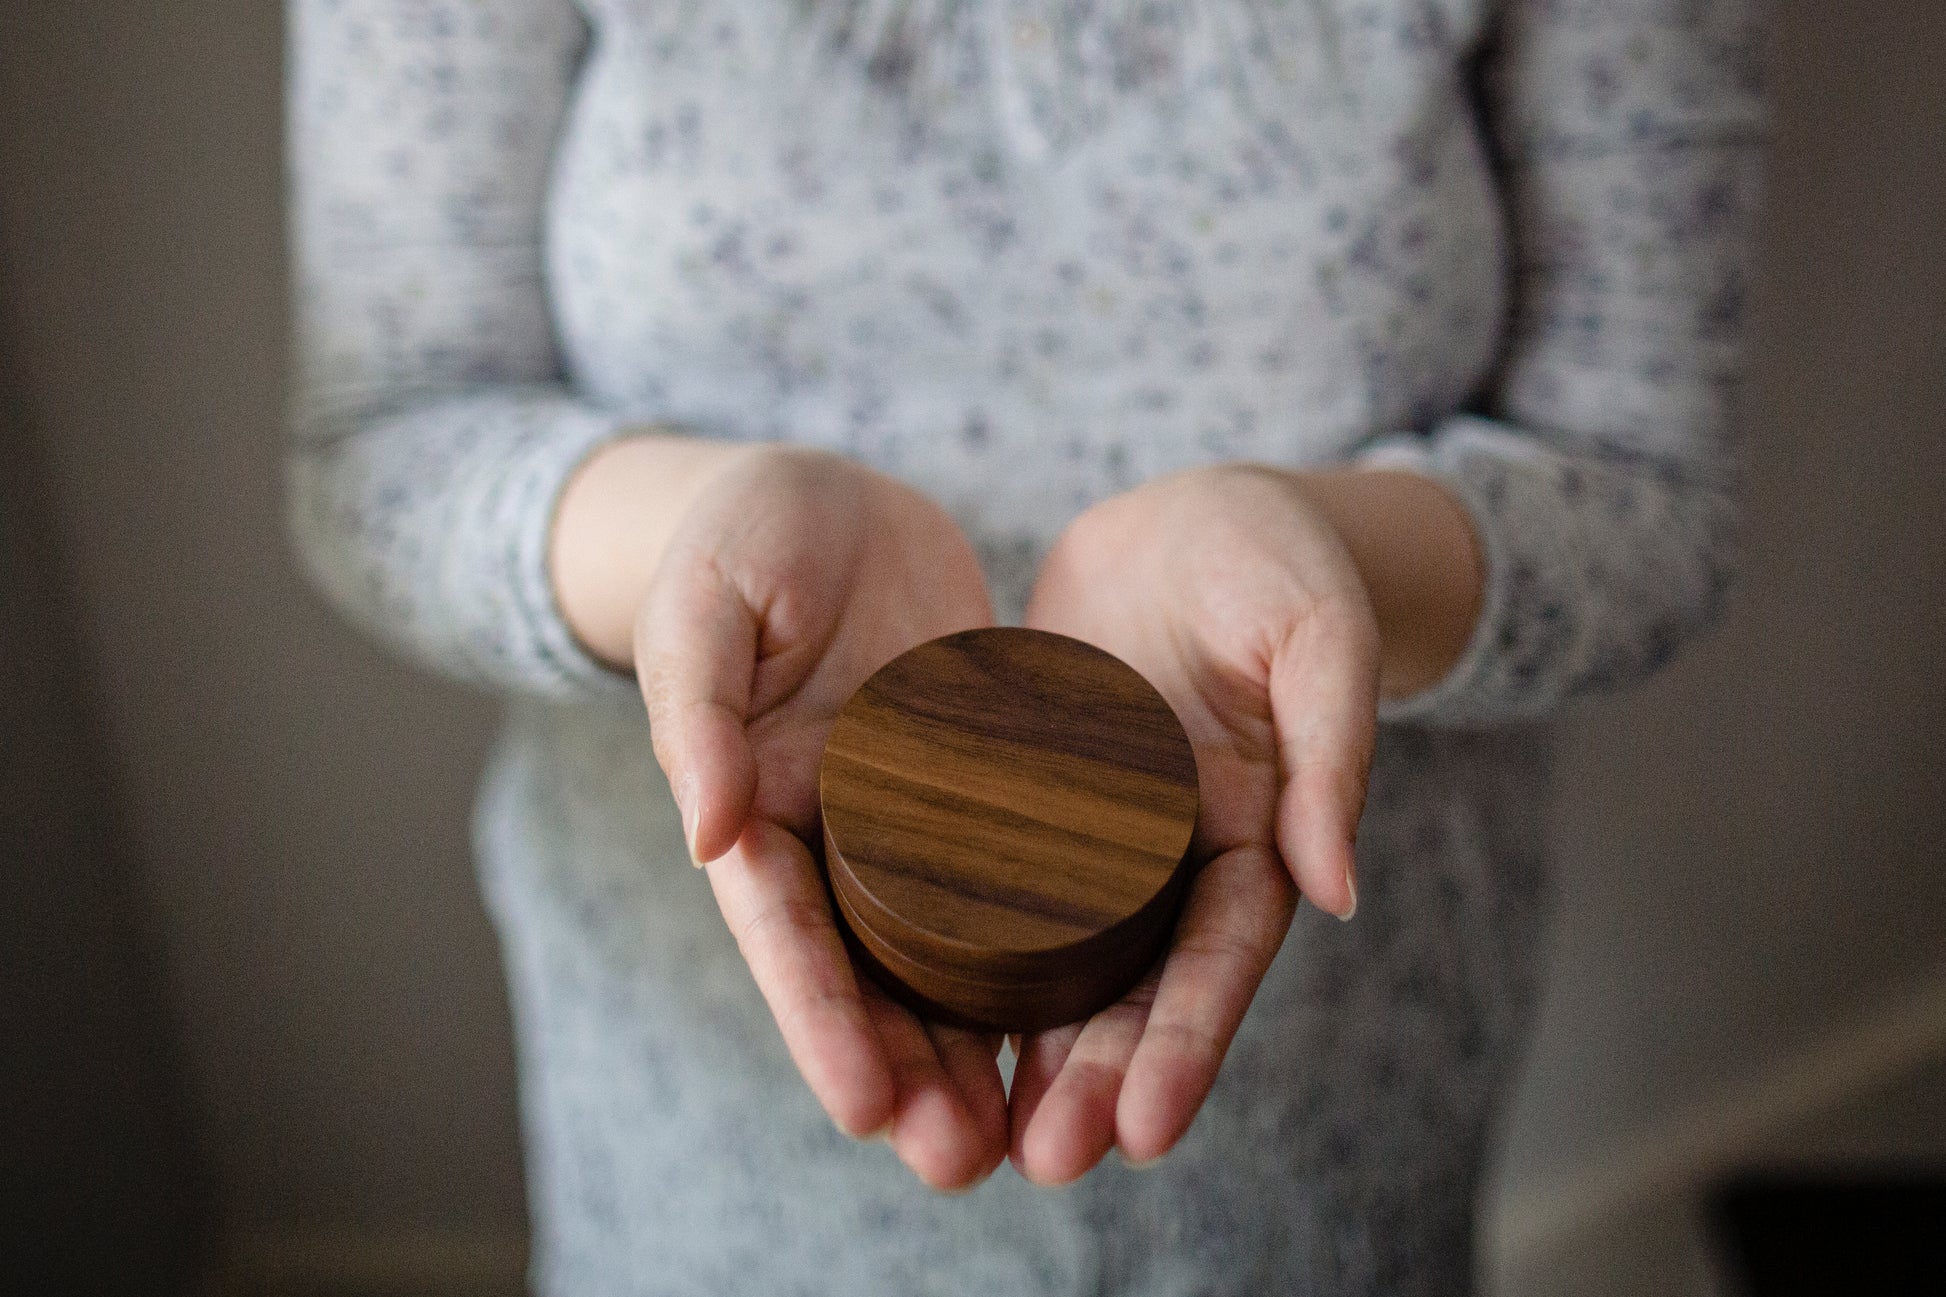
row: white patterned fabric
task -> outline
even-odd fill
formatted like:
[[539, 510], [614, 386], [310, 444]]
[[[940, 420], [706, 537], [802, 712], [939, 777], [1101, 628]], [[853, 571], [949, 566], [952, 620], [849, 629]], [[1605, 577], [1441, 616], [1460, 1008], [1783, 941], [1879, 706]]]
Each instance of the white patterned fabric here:
[[[505, 692], [510, 716], [477, 815], [483, 877], [506, 950], [519, 1034], [539, 1289], [556, 1297], [648, 1293], [1427, 1293], [1463, 1291], [1485, 1123], [1523, 1035], [1542, 886], [1543, 719], [1566, 698], [1641, 678], [1712, 617], [1729, 585], [1735, 525], [1732, 417], [1760, 134], [1760, 29], [1741, 0], [585, 0], [293, 0], [290, 152], [301, 374], [290, 463], [293, 536], [322, 588], [353, 617], [434, 668]], [[631, 685], [588, 658], [559, 619], [543, 561], [553, 502], [571, 469], [600, 442], [645, 424], [832, 447], [916, 484], [950, 508], [979, 549], [1004, 618], [1017, 619], [1040, 555], [1079, 509], [1170, 467], [1237, 458], [1304, 466], [1364, 459], [1438, 476], [1468, 505], [1489, 561], [1486, 606], [1471, 646], [1440, 685], [1388, 706], [1360, 848], [1360, 915], [1349, 926], [1303, 911], [1196, 1126], [1155, 1170], [1107, 1165], [1071, 1190], [1043, 1192], [1003, 1170], [969, 1197], [932, 1197], [883, 1148], [838, 1137], [798, 1079], [683, 844]]]

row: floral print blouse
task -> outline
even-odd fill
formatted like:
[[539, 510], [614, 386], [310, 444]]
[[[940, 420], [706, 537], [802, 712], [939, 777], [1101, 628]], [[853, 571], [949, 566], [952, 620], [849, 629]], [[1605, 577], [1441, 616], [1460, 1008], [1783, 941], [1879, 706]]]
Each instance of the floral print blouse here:
[[[1438, 477], [1468, 506], [1486, 555], [1486, 600], [1472, 643], [1442, 683], [1389, 705], [1371, 817], [1417, 815], [1403, 854], [1429, 853], [1453, 824], [1478, 828], [1482, 861], [1522, 854], [1539, 784], [1515, 776], [1521, 743], [1439, 737], [1506, 729], [1656, 669], [1719, 608], [1734, 571], [1736, 457], [1732, 439], [1761, 126], [1760, 29], [1746, 0], [571, 0], [292, 0], [289, 138], [299, 371], [289, 463], [292, 534], [319, 586], [351, 616], [435, 669], [503, 691], [557, 753], [489, 782], [488, 821], [552, 778], [575, 734], [623, 723], [633, 690], [578, 647], [557, 612], [544, 563], [552, 505], [569, 473], [598, 444], [644, 425], [828, 446], [916, 484], [952, 510], [981, 554], [1003, 617], [1018, 617], [1038, 559], [1076, 512], [1153, 474], [1212, 460], [1385, 464]], [[501, 868], [539, 878], [572, 824], [626, 823], [625, 796], [594, 777], [558, 786], [557, 831], [528, 828]], [[531, 1130], [583, 1130], [590, 1148], [601, 1078], [550, 1070], [550, 1047], [524, 1035], [527, 1066], [556, 1080], [529, 1093]], [[1380, 984], [1423, 997], [1428, 973], [1393, 945], [1367, 954]], [[515, 985], [533, 1022], [579, 991], [532, 968]], [[1392, 912], [1369, 896], [1355, 927], [1407, 934], [1428, 910], [1402, 896]], [[495, 911], [517, 954], [535, 900], [508, 883]], [[1498, 938], [1460, 923], [1421, 945], [1450, 951]], [[1478, 892], [1514, 885], [1482, 865]]]

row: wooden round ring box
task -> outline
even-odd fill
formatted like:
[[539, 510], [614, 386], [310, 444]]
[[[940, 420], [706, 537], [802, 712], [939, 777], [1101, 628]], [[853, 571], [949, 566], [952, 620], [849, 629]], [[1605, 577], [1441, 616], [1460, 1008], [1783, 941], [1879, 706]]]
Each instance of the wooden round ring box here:
[[1081, 1020], [1118, 999], [1155, 963], [1171, 933], [1190, 870], [1187, 853], [1198, 810], [1197, 770], [1190, 743], [1169, 705], [1137, 672], [1108, 653], [1076, 639], [1018, 627], [965, 631], [921, 644], [877, 671], [836, 718], [819, 772], [826, 869], [839, 922], [854, 955], [894, 996], [927, 1018], [986, 1029], [1032, 1031]]

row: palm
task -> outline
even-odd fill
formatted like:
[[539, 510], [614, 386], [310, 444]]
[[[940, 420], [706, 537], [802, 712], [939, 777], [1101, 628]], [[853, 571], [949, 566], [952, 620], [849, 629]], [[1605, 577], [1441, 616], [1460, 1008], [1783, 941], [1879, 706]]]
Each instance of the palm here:
[[1168, 477], [1089, 512], [1073, 525], [1047, 561], [1028, 611], [1028, 623], [1094, 642], [1122, 657], [1152, 682], [1176, 710], [1196, 751], [1203, 801], [1191, 852], [1201, 864], [1176, 934], [1159, 970], [1122, 1001], [1090, 1020], [1025, 1041], [1013, 1096], [1013, 1153], [1025, 1174], [1057, 1182], [1082, 1174], [1114, 1145], [1137, 1160], [1159, 1155], [1180, 1136], [1212, 1084], [1223, 1054], [1288, 925], [1299, 880], [1315, 899], [1336, 911], [1349, 906], [1339, 895], [1375, 708], [1376, 662], [1362, 590], [1340, 548], [1273, 475], [1229, 468]]
[[856, 1134], [885, 1129], [899, 1154], [931, 1184], [957, 1186], [985, 1175], [1004, 1152], [1006, 1117], [993, 1040], [924, 1024], [855, 977], [831, 918], [811, 847], [818, 824], [817, 771], [826, 737], [840, 708], [878, 666], [926, 639], [989, 622], [991, 613], [976, 560], [947, 515], [905, 487], [829, 457], [789, 451], [761, 458], [698, 505], [675, 542], [645, 606], [637, 658], [659, 754], [684, 803], [692, 849], [705, 861], [721, 907], [801, 1071], [836, 1122]]
[[[878, 528], [854, 555], [839, 555], [830, 585], [807, 600], [805, 625], [770, 627], [761, 645], [752, 680], [747, 736], [758, 777], [752, 813], [786, 828], [808, 842], [818, 833], [817, 777], [824, 743], [839, 711], [874, 670], [906, 650], [936, 636], [987, 623], [991, 615], [977, 566], [955, 543], [956, 533], [938, 535], [923, 528]], [[919, 587], [906, 578], [899, 555], [933, 551], [937, 561], [935, 578]]]

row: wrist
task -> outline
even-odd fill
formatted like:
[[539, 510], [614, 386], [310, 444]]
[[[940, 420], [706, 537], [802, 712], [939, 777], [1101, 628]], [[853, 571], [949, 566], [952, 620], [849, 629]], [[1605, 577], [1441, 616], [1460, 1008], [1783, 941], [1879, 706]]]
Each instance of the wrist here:
[[1338, 533], [1368, 593], [1381, 640], [1381, 697], [1402, 698], [1437, 684], [1457, 661], [1472, 638], [1483, 598], [1485, 571], [1479, 540], [1464, 505], [1440, 483], [1425, 475], [1390, 469], [1334, 469], [1290, 473], [1300, 493]]
[[557, 503], [550, 535], [549, 570], [558, 608], [567, 626], [593, 657], [618, 670], [631, 669], [635, 618], [665, 550], [685, 514], [718, 471], [753, 448], [749, 445], [646, 430], [599, 446], [570, 474]]

